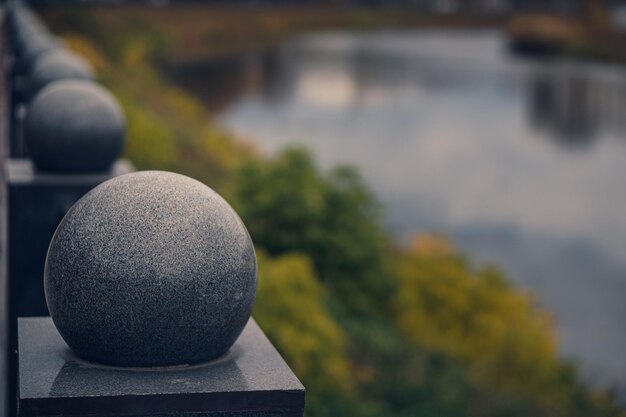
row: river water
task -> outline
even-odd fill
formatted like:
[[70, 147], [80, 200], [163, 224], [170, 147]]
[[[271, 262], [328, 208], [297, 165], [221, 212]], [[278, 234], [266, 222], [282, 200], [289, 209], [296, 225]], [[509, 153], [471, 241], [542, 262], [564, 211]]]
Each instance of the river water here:
[[343, 162], [357, 166], [387, 209], [388, 227], [401, 240], [420, 232], [442, 232], [448, 234], [459, 248], [478, 259], [498, 263], [518, 286], [534, 291], [542, 303], [554, 312], [564, 355], [579, 362], [588, 380], [601, 386], [626, 386], [626, 70], [621, 67], [553, 59], [531, 60], [513, 56], [508, 50], [505, 36], [497, 31], [389, 31], [369, 33], [339, 32], [316, 33], [293, 39], [268, 55], [248, 57], [224, 71], [210, 73], [214, 88], [204, 92], [216, 106], [219, 122], [240, 136], [251, 138], [269, 153], [294, 142], [312, 148], [324, 168]]

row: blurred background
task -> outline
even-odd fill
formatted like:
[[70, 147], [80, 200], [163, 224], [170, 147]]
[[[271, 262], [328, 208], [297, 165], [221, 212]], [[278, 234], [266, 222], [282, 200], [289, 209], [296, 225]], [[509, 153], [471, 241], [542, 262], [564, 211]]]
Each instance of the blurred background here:
[[225, 196], [241, 215], [257, 246], [260, 265], [259, 292], [254, 315], [307, 388], [307, 416], [623, 416], [626, 405], [626, 162], [626, 2], [613, 0], [374, 0], [86, 1], [31, 1], [52, 29], [96, 68], [99, 80], [122, 102], [128, 121], [127, 157], [139, 168], [172, 170], [198, 178]]

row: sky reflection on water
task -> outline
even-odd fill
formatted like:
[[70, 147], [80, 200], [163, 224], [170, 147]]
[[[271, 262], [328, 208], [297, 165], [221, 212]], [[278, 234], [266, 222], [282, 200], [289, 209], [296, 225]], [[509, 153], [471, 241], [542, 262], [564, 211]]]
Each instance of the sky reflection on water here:
[[530, 62], [509, 55], [503, 35], [490, 31], [473, 32], [414, 31], [369, 33], [322, 33], [294, 39], [268, 59], [249, 62], [241, 91], [220, 117], [220, 122], [241, 136], [255, 138], [263, 149], [274, 151], [292, 142], [302, 143], [314, 150], [324, 168], [342, 162], [357, 165], [387, 208], [389, 228], [403, 240], [416, 232], [431, 231], [448, 233], [462, 249], [479, 258], [500, 263], [515, 282], [538, 293], [540, 300], [555, 312], [565, 355], [580, 359], [589, 378], [601, 384], [626, 383], [626, 301], [626, 187], [626, 70], [616, 67], [558, 61]]

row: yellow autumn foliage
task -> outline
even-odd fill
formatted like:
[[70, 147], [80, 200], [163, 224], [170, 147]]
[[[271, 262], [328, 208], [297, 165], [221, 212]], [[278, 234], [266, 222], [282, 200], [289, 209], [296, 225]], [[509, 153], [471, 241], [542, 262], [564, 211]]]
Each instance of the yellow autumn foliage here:
[[274, 258], [269, 257], [262, 252], [258, 254], [259, 266], [259, 277], [256, 303], [253, 315], [299, 377], [308, 383], [307, 387], [315, 391], [334, 391], [340, 394], [349, 394], [352, 388], [349, 364], [345, 356], [346, 337], [326, 309], [324, 289], [316, 277], [311, 263], [308, 257], [302, 254], [293, 253]]
[[547, 313], [537, 308], [534, 298], [527, 293], [511, 287], [495, 268], [474, 269], [454, 251], [445, 238], [428, 236], [414, 239], [398, 262], [398, 291], [395, 309], [395, 321], [400, 331], [415, 344], [443, 351], [455, 357], [467, 360], [480, 378], [517, 388], [535, 387], [539, 390], [554, 378], [556, 360], [556, 343], [550, 317]]

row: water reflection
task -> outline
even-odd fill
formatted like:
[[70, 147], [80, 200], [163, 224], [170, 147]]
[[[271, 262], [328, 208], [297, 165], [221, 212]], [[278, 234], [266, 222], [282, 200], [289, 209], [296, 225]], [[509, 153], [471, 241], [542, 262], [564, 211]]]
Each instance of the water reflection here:
[[[581, 359], [589, 379], [600, 384], [626, 383], [626, 332], [622, 331], [626, 313], [626, 261], [622, 255], [626, 244], [626, 194], [622, 183], [626, 175], [625, 111], [626, 107], [626, 72], [623, 68], [561, 61], [526, 61], [509, 55], [506, 40], [498, 32], [427, 32], [331, 33], [311, 35], [291, 41], [273, 54], [248, 58], [234, 74], [239, 74], [238, 89], [203, 96], [207, 103], [221, 96], [222, 123], [241, 135], [258, 139], [270, 152], [296, 140], [313, 148], [325, 167], [344, 161], [357, 165], [389, 209], [389, 226], [401, 239], [420, 231], [444, 231], [453, 236], [462, 248], [483, 259], [492, 260], [504, 266], [516, 283], [539, 292], [541, 300], [556, 313], [566, 355]], [[232, 84], [216, 84], [218, 90]]]
[[217, 60], [211, 60], [194, 63], [183, 64], [176, 66], [164, 68], [166, 75], [175, 83], [200, 97], [211, 111], [218, 112], [228, 107], [234, 99], [242, 95], [261, 94], [267, 92], [265, 87], [269, 84], [268, 74], [276, 74], [272, 64], [275, 60], [275, 53], [268, 52], [263, 54], [254, 54], [242, 56], [235, 56]]
[[534, 128], [547, 131], [551, 138], [566, 146], [586, 146], [599, 137], [603, 130], [623, 136], [626, 129], [626, 80], [623, 71], [592, 68], [571, 64], [563, 66], [555, 63], [554, 68], [540, 70], [533, 73], [528, 88], [530, 95], [528, 113]]

